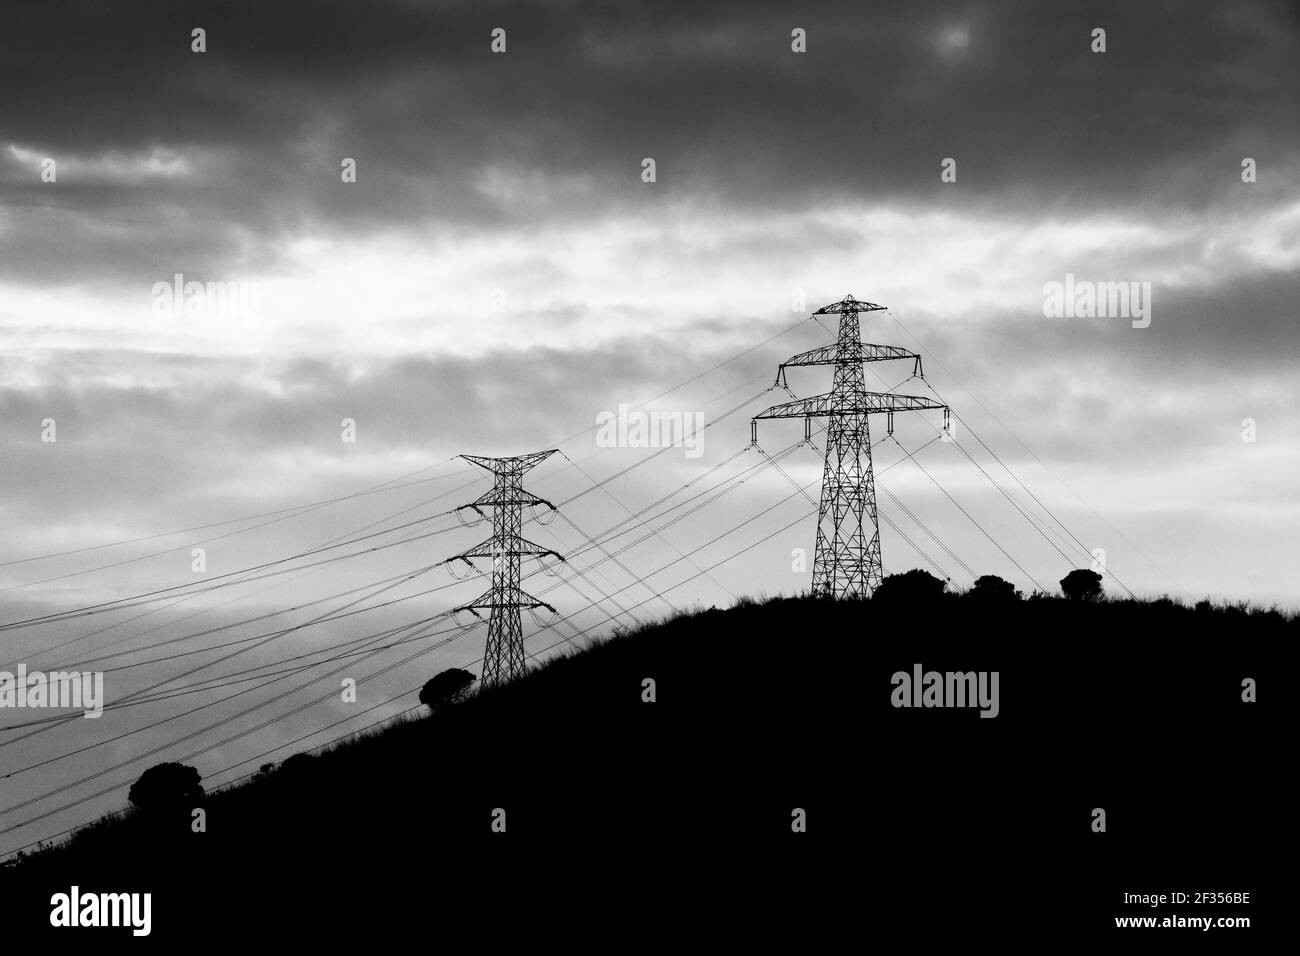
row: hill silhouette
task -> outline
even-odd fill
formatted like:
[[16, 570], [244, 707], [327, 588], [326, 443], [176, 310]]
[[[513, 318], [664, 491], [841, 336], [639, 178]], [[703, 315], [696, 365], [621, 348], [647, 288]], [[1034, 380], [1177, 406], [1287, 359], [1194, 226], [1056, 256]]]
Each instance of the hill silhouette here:
[[[828, 914], [862, 910], [890, 920], [923, 920], [931, 931], [1009, 913], [1028, 931], [1050, 917], [1097, 923], [1121, 892], [1204, 876], [1215, 888], [1248, 889], [1274, 851], [1267, 839], [1277, 709], [1267, 690], [1249, 705], [1240, 698], [1244, 677], [1266, 686], [1298, 621], [1278, 611], [1158, 601], [981, 600], [967, 594], [923, 602], [781, 598], [684, 613], [567, 653], [511, 683], [272, 768], [243, 785], [204, 796], [207, 833], [190, 833], [189, 818], [119, 814], [5, 870], [8, 897], [24, 929], [39, 930], [53, 893], [80, 887], [154, 892], [155, 935], [192, 933], [202, 926], [308, 934], [329, 929], [329, 914], [374, 909], [413, 918], [434, 904], [449, 919], [493, 912], [492, 901], [583, 898], [651, 914], [661, 893], [675, 920], [697, 905], [725, 914], [733, 904], [762, 910], [797, 938], [818, 932]], [[980, 719], [977, 709], [899, 708], [891, 703], [891, 675], [919, 666], [940, 671], [999, 671], [1001, 701], [996, 719]], [[1107, 808], [1108, 833], [1089, 832], [1092, 808]], [[806, 833], [791, 828], [796, 809], [806, 815]], [[504, 810], [505, 833], [491, 827], [497, 810]], [[654, 702], [646, 702], [645, 679], [654, 680]]]

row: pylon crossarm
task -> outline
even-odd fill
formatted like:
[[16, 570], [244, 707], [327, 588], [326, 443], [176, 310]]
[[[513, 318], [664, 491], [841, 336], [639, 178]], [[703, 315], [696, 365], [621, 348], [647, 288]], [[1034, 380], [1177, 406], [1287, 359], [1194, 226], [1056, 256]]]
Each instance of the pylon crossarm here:
[[832, 314], [855, 313], [874, 311], [883, 311], [886, 307], [878, 304], [857, 300], [850, 294], [842, 300], [817, 310], [812, 314]]
[[880, 361], [910, 359], [914, 361], [914, 374], [923, 376], [922, 371], [922, 358], [919, 354], [903, 348], [891, 346], [863, 343], [860, 345], [862, 361]]
[[[478, 524], [487, 517], [486, 513], [481, 510], [478, 506], [478, 502], [459, 506], [455, 510], [456, 515], [461, 524], [467, 527], [471, 527]], [[472, 511], [476, 513], [479, 519], [467, 522], [462, 513], [466, 511]]]
[[[945, 404], [926, 397], [891, 393], [867, 392], [863, 394], [865, 407], [861, 410], [872, 413], [907, 411], [916, 411], [928, 409], [947, 409]], [[847, 409], [836, 412], [840, 414], [851, 414], [855, 410]]]
[[527, 595], [521, 596], [528, 599], [519, 602], [493, 603], [484, 600], [471, 604], [458, 606], [452, 610], [453, 614], [464, 611], [468, 611], [476, 617], [483, 617], [477, 612], [481, 610], [487, 610], [491, 612], [498, 609], [519, 609], [524, 610], [532, 608], [544, 608], [554, 613], [558, 613], [554, 607], [546, 602], [531, 598]]
[[538, 505], [543, 505], [555, 510], [554, 506], [548, 501], [521, 489], [499, 488], [493, 488], [484, 494], [470, 505], [465, 507], [473, 507], [476, 511], [481, 506]]
[[467, 559], [474, 558], [493, 558], [515, 556], [525, 557], [530, 556], [553, 556], [563, 561], [563, 557], [554, 551], [521, 538], [517, 542], [517, 547], [511, 548], [503, 548], [495, 545], [492, 539], [482, 542], [474, 547], [455, 556], [447, 561], [461, 560], [473, 567], [472, 563]]
[[479, 609], [490, 609], [491, 605], [483, 602], [490, 596], [485, 594], [473, 603], [454, 607], [450, 612], [455, 621], [457, 615], [463, 612], [468, 612], [474, 617], [482, 621], [482, 616], [479, 612]]
[[917, 353], [899, 347], [862, 343], [853, 350], [856, 354], [846, 354], [838, 344], [822, 347], [797, 354], [786, 360], [780, 367], [781, 373], [778, 377], [778, 383], [784, 379], [783, 372], [786, 367], [835, 365], [843, 361], [882, 361], [908, 359], [913, 359], [918, 370], [921, 357]]
[[754, 419], [768, 419], [880, 413], [898, 411], [911, 411], [946, 408], [943, 404], [924, 397], [888, 393], [864, 392], [856, 396], [854, 403], [847, 403], [833, 392], [773, 406], [756, 415]]
[[491, 458], [482, 456], [462, 455], [460, 457], [494, 474], [521, 474], [556, 452], [556, 448], [526, 455], [504, 458]]
[[808, 366], [836, 364], [838, 345], [831, 345], [809, 350], [795, 355], [780, 364], [781, 369], [792, 366]]
[[544, 608], [555, 614], [559, 614], [553, 606], [526, 593], [520, 592], [521, 603], [518, 606], [522, 608]]
[[564, 560], [557, 552], [522, 538], [518, 539], [519, 550], [510, 552], [522, 556], [545, 556], [549, 555]]
[[488, 539], [450, 559], [451, 560], [464, 560], [472, 566], [472, 562], [468, 561], [469, 558], [479, 557], [480, 558], [488, 558], [493, 557], [497, 552], [492, 551], [492, 539]]

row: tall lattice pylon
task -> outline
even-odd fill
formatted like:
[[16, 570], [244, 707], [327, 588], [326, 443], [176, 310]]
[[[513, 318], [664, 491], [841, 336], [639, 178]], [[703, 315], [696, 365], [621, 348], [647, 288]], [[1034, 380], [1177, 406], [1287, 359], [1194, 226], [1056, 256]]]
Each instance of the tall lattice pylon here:
[[449, 560], [461, 560], [475, 569], [472, 558], [486, 558], [492, 561], [491, 588], [472, 603], [455, 608], [455, 612], [468, 611], [481, 619], [483, 609], [489, 612], [489, 628], [481, 675], [481, 686], [490, 687], [510, 681], [525, 671], [525, 658], [520, 610], [545, 608], [555, 615], [555, 608], [520, 589], [521, 558], [528, 556], [563, 558], [555, 552], [520, 537], [523, 506], [543, 506], [555, 512], [550, 502], [523, 490], [522, 475], [556, 451], [549, 450], [516, 457], [496, 458], [462, 455], [464, 459], [492, 473], [495, 477], [494, 487], [474, 502], [457, 510], [470, 509], [485, 517], [483, 508], [491, 507], [493, 532], [491, 539]]
[[880, 585], [883, 574], [868, 415], [887, 412], [889, 434], [893, 430], [893, 412], [937, 408], [945, 409], [945, 431], [948, 426], [948, 407], [925, 397], [866, 391], [863, 362], [902, 359], [914, 360], [914, 375], [923, 376], [920, 355], [897, 347], [861, 343], [859, 314], [885, 309], [881, 305], [859, 301], [850, 295], [813, 313], [840, 315], [837, 343], [793, 356], [778, 368], [776, 386], [786, 387], [785, 370], [792, 366], [831, 365], [835, 367], [832, 392], [775, 406], [758, 413], [752, 426], [752, 441], [757, 442], [757, 419], [805, 418], [805, 438], [811, 436], [811, 418], [828, 417], [824, 472], [817, 529], [812, 591], [816, 596], [867, 597]]

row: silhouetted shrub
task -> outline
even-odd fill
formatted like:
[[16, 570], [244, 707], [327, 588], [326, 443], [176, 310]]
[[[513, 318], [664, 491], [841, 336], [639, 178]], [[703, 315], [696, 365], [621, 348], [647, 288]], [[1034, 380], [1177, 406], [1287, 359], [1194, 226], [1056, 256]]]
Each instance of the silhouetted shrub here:
[[946, 582], [921, 569], [913, 569], [906, 572], [886, 576], [880, 586], [874, 592], [873, 599], [884, 601], [914, 602], [940, 599], [946, 591]]
[[1088, 569], [1074, 569], [1058, 582], [1065, 597], [1077, 600], [1093, 601], [1098, 599], [1103, 595], [1101, 574]]
[[969, 593], [971, 597], [983, 600], [1019, 600], [1022, 596], [1012, 583], [996, 575], [983, 575], [975, 580], [974, 585]]
[[433, 711], [463, 695], [476, 679], [472, 673], [458, 668], [451, 668], [441, 672], [425, 683], [419, 694], [419, 700]]
[[204, 793], [199, 772], [193, 767], [177, 763], [162, 763], [147, 769], [130, 788], [128, 795], [129, 802], [142, 811], [153, 813], [183, 809], [187, 810], [203, 799]]
[[298, 775], [310, 768], [315, 758], [311, 754], [299, 752], [292, 755], [281, 763], [279, 770], [281, 774], [286, 774], [292, 776]]

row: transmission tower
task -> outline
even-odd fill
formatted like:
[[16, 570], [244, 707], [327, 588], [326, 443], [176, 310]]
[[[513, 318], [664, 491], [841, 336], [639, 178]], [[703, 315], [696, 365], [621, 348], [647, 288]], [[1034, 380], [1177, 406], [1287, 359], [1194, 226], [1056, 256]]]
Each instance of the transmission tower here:
[[859, 314], [883, 310], [885, 306], [859, 301], [850, 295], [813, 313], [840, 315], [837, 343], [795, 355], [779, 366], [775, 385], [787, 389], [785, 371], [792, 366], [834, 365], [832, 392], [773, 406], [757, 415], [751, 425], [751, 441], [757, 445], [757, 419], [805, 418], [805, 440], [811, 440], [812, 418], [828, 418], [824, 471], [817, 528], [812, 594], [840, 598], [869, 596], [882, 581], [882, 565], [868, 417], [873, 413], [886, 413], [888, 433], [893, 434], [893, 412], [938, 408], [944, 409], [944, 433], [948, 434], [948, 407], [925, 397], [866, 391], [863, 362], [908, 359], [914, 360], [913, 375], [923, 377], [920, 355], [901, 348], [860, 342]]
[[483, 508], [491, 508], [493, 533], [490, 539], [448, 561], [462, 560], [474, 570], [473, 558], [488, 558], [492, 560], [491, 588], [470, 604], [455, 608], [453, 612], [466, 611], [481, 619], [483, 609], [489, 612], [489, 627], [480, 684], [489, 688], [521, 676], [526, 666], [520, 613], [521, 609], [547, 608], [554, 615], [556, 608], [520, 590], [521, 558], [528, 556], [563, 558], [557, 553], [520, 537], [523, 506], [543, 506], [555, 512], [553, 504], [523, 490], [522, 475], [556, 451], [550, 450], [516, 457], [494, 458], [466, 455], [459, 456], [495, 475], [494, 487], [474, 502], [460, 507], [457, 512], [469, 509], [486, 518]]

